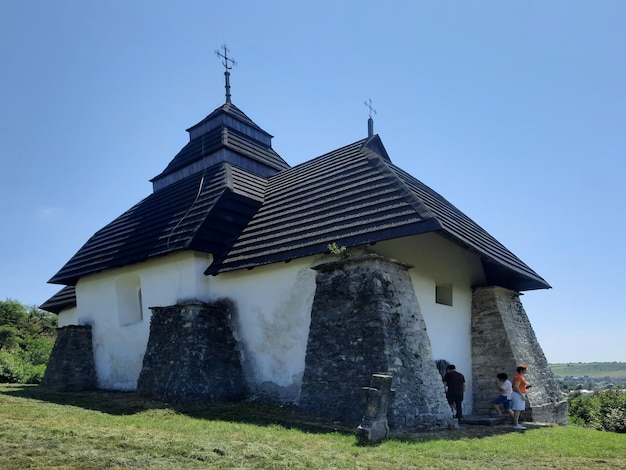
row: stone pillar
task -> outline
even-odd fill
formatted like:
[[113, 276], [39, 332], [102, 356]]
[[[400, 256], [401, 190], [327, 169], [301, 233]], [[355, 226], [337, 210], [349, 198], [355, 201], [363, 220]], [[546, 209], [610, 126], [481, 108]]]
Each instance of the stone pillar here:
[[472, 356], [473, 408], [475, 413], [488, 413], [490, 402], [498, 393], [494, 384], [496, 373], [505, 372], [512, 381], [518, 363], [525, 363], [529, 366], [525, 379], [532, 387], [528, 392], [527, 410], [521, 415], [521, 420], [567, 424], [567, 403], [561, 397], [560, 387], [551, 370], [520, 300], [520, 293], [500, 287], [485, 287], [474, 290], [472, 306]]
[[377, 443], [389, 437], [389, 428], [387, 416], [389, 405], [393, 402], [393, 398], [395, 391], [391, 390], [392, 376], [385, 374], [373, 374], [371, 381], [370, 386], [363, 389], [366, 396], [366, 407], [362, 422], [356, 430], [355, 433], [360, 443]]
[[450, 410], [446, 401], [441, 379], [432, 356], [431, 345], [408, 272], [409, 266], [374, 254], [349, 257], [317, 266], [316, 289], [312, 310], [304, 373], [299, 403], [302, 409], [330, 418], [360, 423], [365, 403], [361, 390], [367, 386], [373, 373], [392, 374], [395, 398], [389, 409], [389, 424], [392, 429], [447, 426]]
[[152, 313], [149, 339], [137, 388], [138, 392], [160, 399], [180, 403], [209, 403], [223, 401], [239, 400], [245, 397], [246, 389], [240, 359], [239, 351], [229, 323], [230, 318], [229, 307], [224, 301], [210, 304], [191, 302], [167, 307], [151, 307]]
[[68, 325], [57, 329], [57, 337], [47, 365], [43, 380], [42, 385], [58, 391], [77, 391], [92, 390], [96, 388], [97, 379], [94, 362], [93, 353], [91, 326]]

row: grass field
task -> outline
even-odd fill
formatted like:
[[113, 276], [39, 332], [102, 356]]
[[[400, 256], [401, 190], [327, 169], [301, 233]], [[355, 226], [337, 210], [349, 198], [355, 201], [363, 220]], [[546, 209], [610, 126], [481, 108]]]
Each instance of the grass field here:
[[178, 407], [147, 400], [130, 393], [56, 393], [37, 386], [18, 386], [0, 385], [0, 469], [196, 469], [414, 469], [418, 468], [501, 469], [505, 467], [571, 469], [590, 468], [626, 468], [626, 435], [589, 430], [575, 427], [531, 426], [525, 432], [513, 431], [511, 426], [478, 426], [462, 425], [461, 429], [393, 436], [379, 445], [360, 446], [352, 432], [355, 426], [341, 426], [297, 414], [293, 409], [255, 403]]
[[566, 376], [581, 377], [586, 376], [594, 378], [621, 378], [626, 379], [626, 362], [592, 362], [590, 363], [560, 363], [550, 364], [550, 368], [557, 378], [562, 378]]

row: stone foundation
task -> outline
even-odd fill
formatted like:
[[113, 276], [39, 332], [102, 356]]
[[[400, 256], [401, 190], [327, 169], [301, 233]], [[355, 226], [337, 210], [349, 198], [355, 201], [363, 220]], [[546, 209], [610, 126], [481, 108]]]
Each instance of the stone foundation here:
[[57, 329], [57, 337], [47, 365], [43, 380], [42, 385], [58, 391], [77, 391], [92, 390], [96, 388], [97, 379], [93, 355], [91, 326], [81, 326], [71, 325]]
[[527, 409], [521, 416], [522, 421], [537, 421], [567, 425], [567, 402], [563, 401], [559, 385], [551, 371], [520, 300], [520, 293], [500, 287], [477, 288], [473, 294], [472, 313], [472, 353], [473, 409], [475, 414], [488, 413], [491, 401], [497, 396], [498, 392], [495, 386], [496, 374], [500, 372], [507, 373], [511, 382], [516, 372], [516, 364], [525, 362], [529, 369], [524, 379], [533, 386], [528, 391]]
[[358, 424], [362, 420], [365, 403], [365, 390], [373, 374], [390, 374], [393, 378], [394, 400], [389, 407], [389, 426], [393, 429], [446, 426], [451, 415], [445, 397], [442, 381], [432, 356], [431, 345], [408, 272], [409, 267], [374, 254], [346, 258], [317, 266], [316, 289], [312, 310], [304, 373], [299, 403], [302, 409], [328, 417]]
[[191, 302], [167, 307], [151, 307], [152, 315], [149, 339], [137, 388], [138, 392], [162, 400], [183, 403], [207, 403], [238, 400], [245, 397], [246, 389], [240, 359], [240, 354], [229, 323], [230, 318], [229, 305], [223, 302], [208, 304]]

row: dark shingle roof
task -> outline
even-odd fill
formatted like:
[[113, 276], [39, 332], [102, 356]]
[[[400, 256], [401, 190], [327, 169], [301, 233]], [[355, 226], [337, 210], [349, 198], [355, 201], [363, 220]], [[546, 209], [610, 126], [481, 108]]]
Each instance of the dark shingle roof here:
[[216, 260], [207, 272], [211, 274], [288, 260], [313, 254], [326, 252], [328, 243], [340, 241], [342, 245], [353, 246], [438, 228], [437, 222], [425, 207], [406, 197], [406, 189], [397, 184], [397, 177], [388, 171], [382, 173], [360, 149], [366, 141], [362, 140], [282, 172], [269, 179], [264, 204], [242, 233], [224, 260]]
[[271, 138], [272, 136], [255, 123], [240, 109], [231, 102], [226, 102], [212, 112], [201, 121], [186, 130], [191, 133], [196, 129], [211, 121], [214, 121], [222, 115], [226, 115], [231, 117], [247, 126], [252, 128], [261, 133]]
[[215, 110], [204, 119], [187, 130], [190, 135], [190, 142], [173, 158], [165, 169], [158, 175], [151, 179], [156, 191], [185, 177], [221, 162], [227, 163], [263, 177], [268, 177], [290, 167], [271, 147], [272, 136], [259, 127], [238, 108], [233, 103], [226, 103]]
[[84, 275], [145, 260], [149, 258], [180, 250], [195, 250], [222, 255], [262, 203], [266, 183], [263, 178], [250, 174], [223, 162], [172, 184], [150, 195], [93, 235], [86, 243], [49, 282], [73, 285]]
[[76, 301], [75, 286], [65, 286], [39, 307], [44, 310], [57, 314], [66, 309], [71, 308], [76, 306]]
[[264, 204], [245, 228], [225, 258], [217, 258], [205, 273], [212, 274], [284, 261], [328, 251], [327, 245], [334, 242], [347, 247], [361, 245], [416, 234], [435, 231], [478, 253], [482, 258], [490, 281], [501, 281], [500, 285], [522, 290], [550, 287], [543, 279], [479, 226], [441, 196], [407, 173], [391, 164], [378, 136], [359, 141], [277, 174], [269, 179]]
[[270, 147], [262, 145], [242, 135], [236, 131], [223, 126], [213, 129], [199, 137], [192, 140], [175, 156], [162, 173], [153, 178], [152, 181], [156, 180], [190, 165], [190, 164], [214, 153], [221, 148], [225, 148], [245, 157], [252, 161], [266, 166], [272, 169], [272, 173], [289, 168], [288, 164]]
[[[205, 274], [215, 274], [269, 264], [327, 252], [330, 242], [350, 247], [429, 232], [436, 232], [477, 253], [482, 259], [488, 282], [517, 290], [549, 288], [548, 283], [479, 226], [441, 196], [407, 173], [392, 164], [378, 136], [358, 141], [292, 168], [271, 149], [269, 136], [233, 105], [224, 105], [190, 129], [197, 134], [179, 153], [156, 179], [177, 171], [176, 178], [165, 177], [167, 183], [92, 236], [49, 282], [74, 286], [81, 276], [112, 268], [120, 267], [179, 250], [193, 250], [214, 254], [214, 261]], [[69, 291], [62, 290], [44, 304], [52, 311], [68, 301]], [[200, 158], [203, 169], [194, 173], [195, 164]], [[223, 151], [232, 153], [221, 161]]]
[[528, 280], [516, 279], [514, 287], [518, 290], [524, 290], [550, 287], [547, 282], [487, 232], [447, 200], [417, 179], [394, 165], [388, 165], [410, 189], [413, 194], [427, 205], [440, 223], [444, 235], [481, 255], [487, 276], [490, 284], [495, 283], [498, 277], [502, 283], [503, 271], [512, 270]]

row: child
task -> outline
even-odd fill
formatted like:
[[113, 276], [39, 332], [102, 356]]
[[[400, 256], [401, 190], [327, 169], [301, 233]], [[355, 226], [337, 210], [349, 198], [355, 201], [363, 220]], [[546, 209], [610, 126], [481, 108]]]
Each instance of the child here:
[[512, 403], [511, 399], [512, 389], [512, 383], [508, 379], [507, 373], [498, 373], [497, 376], [496, 386], [500, 394], [498, 397], [491, 402], [493, 408], [497, 411], [498, 415], [502, 415], [499, 404], [500, 406], [500, 403], [503, 407], [511, 417], [514, 417], [514, 413], [512, 409]]

